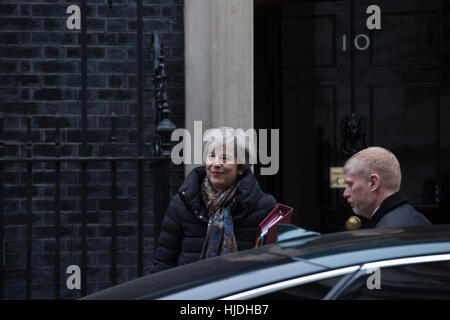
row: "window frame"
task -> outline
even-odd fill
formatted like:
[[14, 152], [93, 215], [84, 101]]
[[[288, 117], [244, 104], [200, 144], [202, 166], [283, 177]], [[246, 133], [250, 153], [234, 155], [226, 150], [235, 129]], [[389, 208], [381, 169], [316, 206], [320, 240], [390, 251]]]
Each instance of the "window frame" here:
[[344, 276], [338, 282], [325, 296], [322, 300], [333, 300], [338, 299], [341, 293], [362, 275], [367, 275], [367, 271], [378, 268], [399, 266], [409, 264], [445, 261], [450, 261], [450, 253], [448, 254], [439, 254], [423, 255], [414, 257], [398, 258], [382, 260], [374, 262], [366, 263], [362, 265], [355, 265], [317, 273], [290, 279], [255, 288], [221, 298], [220, 300], [243, 300], [255, 298], [277, 291], [309, 283], [315, 281], [319, 281], [338, 276]]
[[333, 290], [338, 286], [339, 283], [333, 288], [330, 291], [325, 297], [324, 300], [334, 300], [339, 299], [340, 295], [355, 281], [361, 277], [368, 274], [368, 271], [373, 270], [378, 268], [395, 267], [405, 265], [409, 265], [423, 263], [437, 262], [446, 261], [450, 261], [450, 254], [433, 254], [429, 255], [424, 255], [413, 257], [390, 259], [382, 260], [375, 262], [366, 263], [356, 272], [350, 278], [347, 282], [342, 284], [337, 290]]
[[[338, 276], [344, 276], [355, 273], [360, 269], [359, 265], [351, 266], [317, 273], [282, 281], [248, 290], [222, 298], [221, 300], [243, 300], [255, 298], [264, 295], [277, 291], [301, 285], [315, 281], [318, 281]], [[340, 284], [339, 280], [336, 286]]]

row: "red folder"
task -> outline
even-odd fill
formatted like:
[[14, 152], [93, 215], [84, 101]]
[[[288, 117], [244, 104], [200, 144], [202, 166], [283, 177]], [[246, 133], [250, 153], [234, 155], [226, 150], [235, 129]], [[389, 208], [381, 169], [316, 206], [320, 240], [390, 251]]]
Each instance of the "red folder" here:
[[277, 229], [277, 224], [286, 224], [290, 223], [293, 211], [293, 208], [282, 204], [278, 204], [266, 217], [260, 224], [258, 230], [255, 247], [259, 247], [268, 244], [276, 242], [278, 234]]

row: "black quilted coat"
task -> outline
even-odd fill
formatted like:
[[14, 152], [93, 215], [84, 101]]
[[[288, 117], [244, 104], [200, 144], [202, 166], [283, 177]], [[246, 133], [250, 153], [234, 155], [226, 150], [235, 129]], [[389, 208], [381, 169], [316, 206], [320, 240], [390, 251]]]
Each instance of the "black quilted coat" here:
[[[186, 178], [178, 192], [172, 199], [163, 220], [158, 245], [151, 272], [156, 272], [199, 260], [204, 240], [207, 232], [208, 216], [201, 195], [200, 186], [206, 174], [206, 168], [202, 166], [193, 169]], [[233, 217], [234, 232], [237, 243], [238, 251], [254, 247], [258, 225], [276, 205], [277, 203], [274, 197], [262, 191], [252, 171], [248, 169], [240, 179], [237, 186], [237, 200], [230, 210]]]

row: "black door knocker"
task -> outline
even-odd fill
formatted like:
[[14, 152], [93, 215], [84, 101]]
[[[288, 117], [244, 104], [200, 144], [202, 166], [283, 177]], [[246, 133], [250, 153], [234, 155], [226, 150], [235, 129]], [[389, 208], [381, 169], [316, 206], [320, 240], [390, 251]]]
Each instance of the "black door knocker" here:
[[341, 148], [342, 152], [346, 155], [352, 155], [362, 149], [366, 148], [365, 135], [365, 122], [363, 118], [358, 116], [353, 112], [351, 114], [346, 116], [342, 121], [341, 126], [341, 134], [342, 144]]

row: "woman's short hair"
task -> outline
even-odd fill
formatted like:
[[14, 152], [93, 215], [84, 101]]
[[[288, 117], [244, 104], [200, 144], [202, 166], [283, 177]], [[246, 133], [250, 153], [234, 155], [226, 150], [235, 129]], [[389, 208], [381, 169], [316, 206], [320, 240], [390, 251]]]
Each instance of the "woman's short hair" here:
[[401, 171], [399, 162], [392, 152], [382, 147], [370, 147], [360, 151], [347, 160], [344, 166], [344, 172], [351, 171], [351, 173], [359, 177], [368, 178], [370, 174], [375, 173], [380, 177], [381, 183], [385, 189], [396, 193], [400, 189], [401, 179]]
[[254, 130], [248, 130], [247, 132], [240, 128], [224, 127], [219, 127], [206, 130], [203, 137], [203, 160], [211, 148], [221, 147], [225, 146], [228, 151], [230, 147], [234, 150], [234, 154], [237, 159], [238, 168], [242, 169], [245, 171], [251, 167], [254, 162], [256, 154], [255, 149], [255, 142], [256, 134], [254, 134]]

